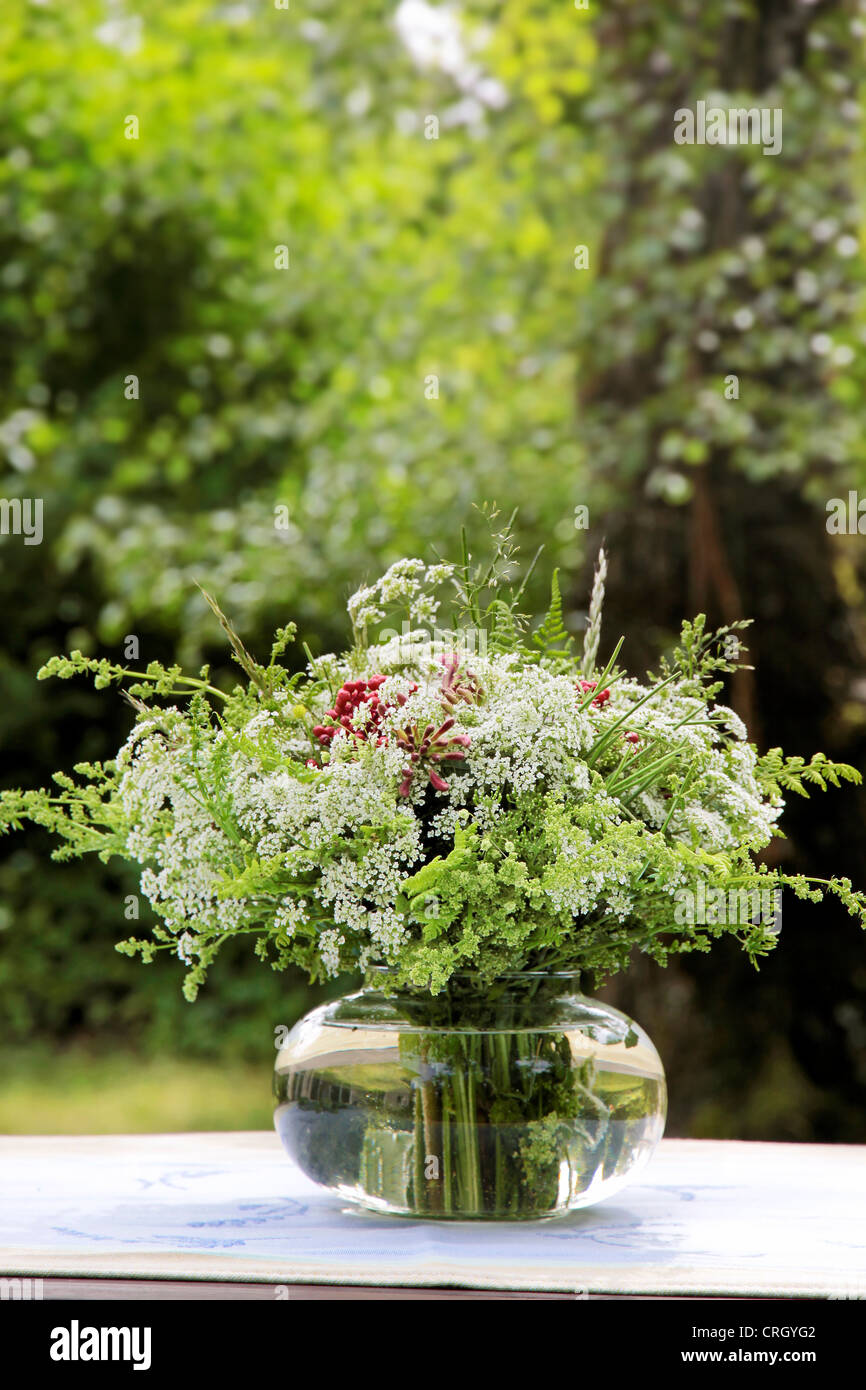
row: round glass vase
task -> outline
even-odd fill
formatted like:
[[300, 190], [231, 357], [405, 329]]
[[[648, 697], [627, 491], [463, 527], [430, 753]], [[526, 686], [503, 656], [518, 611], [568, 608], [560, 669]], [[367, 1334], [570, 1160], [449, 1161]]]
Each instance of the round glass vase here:
[[394, 990], [384, 969], [374, 972], [363, 989], [312, 1011], [294, 1027], [277, 1055], [275, 1074], [275, 1125], [286, 1151], [308, 1177], [339, 1196], [381, 1212], [437, 1219], [538, 1219], [590, 1205], [620, 1190], [646, 1164], [663, 1133], [667, 1093], [662, 1063], [648, 1035], [620, 1011], [579, 993], [579, 975], [526, 972], [504, 976], [482, 988], [471, 976], [456, 977], [442, 996]]

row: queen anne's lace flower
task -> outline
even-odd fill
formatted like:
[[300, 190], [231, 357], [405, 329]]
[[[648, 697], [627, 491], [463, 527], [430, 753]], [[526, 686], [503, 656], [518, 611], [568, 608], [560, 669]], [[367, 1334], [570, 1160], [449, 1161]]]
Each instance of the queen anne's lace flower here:
[[[744, 843], [766, 845], [781, 808], [765, 799], [754, 775], [755, 756], [730, 710], [708, 723], [704, 703], [669, 686], [645, 704], [646, 688], [625, 677], [587, 700], [598, 684], [504, 653], [468, 658], [419, 639], [408, 648], [386, 643], [367, 654], [371, 672], [348, 677], [311, 729], [323, 753], [300, 763], [290, 752], [298, 737], [282, 713], [260, 708], [232, 740], [219, 730], [198, 740], [177, 708], [138, 725], [118, 760], [122, 773], [118, 794], [128, 818], [127, 850], [143, 864], [142, 890], [178, 940], [178, 952], [189, 961], [196, 928], [231, 931], [255, 916], [251, 900], [224, 891], [252, 852], [274, 875], [305, 883], [304, 892], [276, 897], [268, 908], [276, 941], [290, 945], [312, 930], [319, 960], [329, 975], [344, 967], [347, 943], [366, 958], [394, 958], [414, 933], [401, 905], [404, 882], [427, 856], [424, 842], [451, 843], [460, 825], [494, 833], [523, 802], [578, 807], [590, 799], [601, 822], [615, 828], [625, 819], [621, 803], [605, 791], [592, 751], [606, 729], [628, 720], [606, 764], [677, 742], [699, 756], [689, 793], [672, 807], [669, 778], [631, 798], [629, 814], [651, 832], [666, 824], [668, 840], [715, 853]], [[549, 832], [538, 884], [552, 910], [576, 921], [601, 913], [624, 922], [635, 905], [632, 885], [646, 849], [637, 843], [599, 839], [599, 829], [565, 822]], [[378, 585], [355, 596], [354, 618], [374, 593], [384, 604], [413, 593], [425, 574], [418, 562], [395, 565]], [[222, 815], [215, 817], [195, 789], [220, 784]], [[234, 843], [228, 824], [232, 824], [248, 849]]]
[[[0, 797], [0, 828], [28, 815], [62, 834], [76, 852], [118, 853], [140, 865], [141, 889], [156, 915], [155, 942], [173, 950], [190, 969], [192, 995], [221, 942], [239, 932], [255, 934], [258, 952], [329, 976], [377, 961], [393, 962], [408, 981], [439, 989], [455, 970], [489, 962], [491, 972], [551, 958], [570, 968], [621, 969], [635, 944], [655, 957], [706, 944], [698, 932], [671, 933], [674, 899], [699, 882], [766, 883], [768, 873], [751, 858], [776, 835], [784, 785], [856, 776], [852, 768], [784, 759], [778, 749], [760, 760], [741, 720], [704, 689], [719, 663], [696, 678], [694, 658], [650, 685], [571, 657], [555, 614], [544, 621], [545, 641], [535, 645], [510, 626], [437, 636], [410, 627], [370, 648], [365, 632], [402, 608], [412, 622], [431, 624], [439, 607], [432, 591], [453, 577], [452, 567], [405, 558], [348, 601], [357, 644], [347, 655], [316, 657], [304, 674], [253, 666], [249, 689], [226, 697], [216, 720], [202, 694], [203, 680], [187, 682], [196, 692], [189, 706], [145, 707], [113, 764], [85, 771], [94, 783], [81, 789], [58, 773], [61, 796], [9, 792]], [[57, 660], [49, 673], [65, 676], [86, 669], [103, 685], [116, 677], [110, 665], [74, 654]], [[759, 925], [735, 926], [754, 955], [771, 945]], [[156, 692], [174, 694], [182, 676], [153, 665]], [[846, 880], [829, 884], [857, 914], [866, 910]], [[815, 893], [806, 879], [791, 879], [800, 895]]]

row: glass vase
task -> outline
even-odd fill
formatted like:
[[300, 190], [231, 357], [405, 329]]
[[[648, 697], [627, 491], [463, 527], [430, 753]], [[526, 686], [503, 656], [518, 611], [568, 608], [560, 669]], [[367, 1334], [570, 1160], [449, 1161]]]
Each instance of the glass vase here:
[[442, 996], [422, 995], [392, 988], [387, 971], [380, 971], [360, 991], [313, 1010], [294, 1027], [277, 1055], [275, 1074], [275, 1125], [287, 1152], [307, 1176], [339, 1196], [381, 1212], [437, 1219], [528, 1219], [549, 1217], [594, 1203], [620, 1190], [647, 1163], [662, 1134], [667, 1109], [663, 1064], [647, 1034], [617, 1009], [581, 995], [578, 975], [526, 972], [502, 977], [482, 988], [471, 976], [457, 977]]

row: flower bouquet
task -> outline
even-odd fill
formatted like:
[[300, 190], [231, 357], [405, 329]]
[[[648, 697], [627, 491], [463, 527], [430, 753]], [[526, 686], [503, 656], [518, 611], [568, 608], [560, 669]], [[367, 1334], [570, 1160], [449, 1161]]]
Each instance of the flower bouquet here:
[[[662, 1132], [665, 1109], [664, 1071], [648, 1036], [623, 1014], [584, 995], [642, 951], [660, 964], [731, 932], [755, 963], [777, 943], [781, 889], [816, 900], [829, 890], [866, 922], [866, 898], [845, 879], [818, 880], [783, 873], [758, 858], [778, 829], [785, 793], [861, 779], [855, 770], [816, 753], [810, 761], [755, 750], [739, 717], [718, 699], [743, 650], [737, 625], [709, 633], [702, 616], [684, 624], [677, 649], [642, 683], [619, 666], [621, 639], [604, 661], [599, 655], [606, 560], [600, 555], [582, 644], [566, 628], [556, 572], [548, 613], [535, 624], [520, 611], [530, 567], [519, 584], [509, 529], [495, 537], [491, 561], [449, 564], [403, 559], [348, 601], [353, 641], [345, 653], [284, 661], [295, 627], [278, 630], [267, 665], [258, 663], [207, 594], [246, 680], [232, 690], [153, 661], [141, 671], [76, 652], [49, 661], [38, 677], [89, 675], [99, 688], [124, 683], [137, 716], [115, 759], [55, 774], [56, 790], [6, 791], [0, 798], [0, 830], [34, 821], [60, 836], [59, 859], [91, 853], [134, 861], [155, 920], [149, 935], [120, 942], [118, 950], [151, 961], [157, 951], [174, 951], [186, 967], [184, 991], [192, 1001], [225, 940], [248, 933], [259, 957], [277, 969], [298, 964], [315, 980], [350, 972], [365, 979], [361, 990], [313, 1012], [284, 1038], [276, 1064], [276, 1125], [289, 1151], [316, 1182], [381, 1210], [441, 1217], [538, 1217], [588, 1204], [617, 1189], [645, 1163]], [[449, 596], [446, 625], [436, 627], [443, 593]]]

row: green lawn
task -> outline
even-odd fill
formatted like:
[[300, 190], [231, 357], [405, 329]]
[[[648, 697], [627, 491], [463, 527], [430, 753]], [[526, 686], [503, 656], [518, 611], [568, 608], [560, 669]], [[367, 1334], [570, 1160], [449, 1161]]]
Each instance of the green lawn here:
[[272, 1125], [271, 1079], [265, 1066], [243, 1063], [142, 1058], [123, 1051], [96, 1054], [75, 1050], [4, 1055], [0, 1073], [0, 1134], [66, 1134], [269, 1129]]

